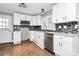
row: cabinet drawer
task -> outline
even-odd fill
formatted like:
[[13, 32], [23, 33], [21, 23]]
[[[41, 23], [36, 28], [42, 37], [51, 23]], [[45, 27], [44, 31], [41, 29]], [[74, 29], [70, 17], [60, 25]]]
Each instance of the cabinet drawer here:
[[64, 37], [64, 40], [67, 41], [72, 42], [73, 39], [70, 37]]
[[68, 46], [66, 46], [62, 48], [62, 52], [63, 56], [71, 56], [72, 54], [72, 48]]
[[59, 34], [59, 38], [62, 40], [68, 41], [72, 41], [72, 38], [70, 37], [64, 36], [60, 36]]
[[72, 47], [72, 41], [67, 41], [63, 40], [62, 42], [63, 46], [68, 47]]

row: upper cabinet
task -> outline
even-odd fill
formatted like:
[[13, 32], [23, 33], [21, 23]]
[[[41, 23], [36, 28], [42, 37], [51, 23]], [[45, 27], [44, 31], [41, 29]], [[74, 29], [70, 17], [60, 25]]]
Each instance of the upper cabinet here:
[[35, 16], [30, 16], [30, 25], [35, 26], [37, 23], [37, 17]]
[[38, 16], [30, 16], [30, 25], [37, 26], [42, 24], [41, 19], [41, 15], [36, 15]]
[[16, 25], [20, 25], [20, 21], [23, 20], [21, 21], [25, 20], [23, 21], [27, 20], [25, 21], [30, 21], [30, 25], [35, 26], [42, 25], [41, 19], [41, 15], [33, 16], [26, 15], [17, 13], [14, 13], [14, 20], [13, 24]]
[[22, 14], [16, 13], [14, 13], [14, 20], [13, 24], [16, 25], [20, 25], [20, 21], [24, 21], [22, 20], [26, 21], [24, 20], [29, 21], [30, 21], [30, 16]]
[[42, 25], [42, 20], [41, 15], [39, 15], [37, 16], [38, 20], [37, 18], [38, 24], [36, 25]]
[[79, 19], [78, 15], [79, 11], [78, 13], [79, 7], [79, 5], [78, 4], [70, 3], [61, 3], [59, 4], [58, 4], [54, 6], [53, 7], [53, 23], [59, 23], [73, 21], [78, 21], [78, 17]]
[[13, 22], [14, 25], [20, 25], [20, 14], [14, 13], [14, 17]]
[[45, 17], [42, 17], [42, 29], [47, 30], [55, 30], [55, 25], [52, 20], [53, 20], [52, 17], [52, 15], [49, 15]]

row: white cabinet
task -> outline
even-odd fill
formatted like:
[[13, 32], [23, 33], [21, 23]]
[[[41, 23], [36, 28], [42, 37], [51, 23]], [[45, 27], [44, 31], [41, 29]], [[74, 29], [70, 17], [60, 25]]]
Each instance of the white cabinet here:
[[66, 4], [66, 16], [67, 20], [65, 21], [76, 21], [76, 15], [77, 17], [76, 12], [76, 4], [72, 3], [68, 3], [70, 4]]
[[44, 48], [44, 32], [35, 31], [34, 33], [35, 37], [34, 35], [34, 41], [39, 47]]
[[44, 32], [37, 32], [38, 36], [38, 41], [37, 39], [38, 44], [40, 44], [43, 48], [44, 46]]
[[35, 25], [37, 24], [37, 20], [36, 16], [29, 16], [31, 17], [30, 20], [30, 25], [34, 26]]
[[27, 16], [22, 14], [20, 14], [19, 18], [20, 16], [20, 21], [23, 20], [21, 21], [25, 20], [23, 21], [27, 20]]
[[41, 15], [37, 15], [37, 25], [42, 25], [42, 22]]
[[20, 21], [24, 21], [22, 20], [26, 21], [29, 21], [30, 19], [30, 17], [26, 15], [17, 13], [14, 13], [14, 19], [12, 20], [14, 20], [13, 24], [16, 25], [20, 25]]
[[48, 23], [47, 17], [43, 17], [42, 19], [43, 21], [42, 25], [42, 29], [47, 30], [47, 21]]
[[20, 25], [20, 14], [14, 13], [14, 20], [13, 24], [16, 25]]
[[26, 19], [28, 20], [26, 21], [30, 21], [30, 16], [28, 14]]
[[60, 3], [54, 6], [53, 7], [53, 23], [58, 23], [67, 22], [74, 21], [78, 21], [77, 16], [78, 16], [77, 13], [79, 13], [79, 11], [76, 10], [79, 10], [79, 5], [74, 3]]
[[20, 31], [17, 31], [13, 32], [13, 40], [14, 44], [20, 44], [21, 42], [21, 32]]
[[43, 22], [42, 20], [42, 29], [47, 30], [55, 30], [55, 24], [53, 22], [52, 15], [48, 15], [48, 16], [42, 18]]
[[78, 37], [72, 37], [74, 38], [65, 36], [59, 35], [54, 35], [54, 50], [55, 54], [59, 55], [64, 56], [77, 55], [79, 53], [78, 48], [78, 42], [77, 44], [78, 40]]
[[36, 43], [39, 47], [44, 48], [44, 32], [36, 31], [30, 31], [30, 40]]
[[34, 39], [34, 31], [29, 31], [29, 37], [32, 42]]
[[58, 36], [56, 35], [54, 35], [54, 52], [58, 54], [59, 55], [61, 55], [61, 50], [60, 46], [61, 42]]
[[30, 16], [30, 25], [37, 26], [37, 25], [41, 25], [41, 15], [36, 15], [38, 16]]
[[55, 30], [55, 25], [52, 20], [53, 20], [52, 17], [52, 15], [48, 15], [50, 16], [47, 16], [47, 21], [48, 19], [47, 24], [47, 29], [50, 30]]
[[59, 8], [60, 6], [59, 5], [55, 5], [54, 7], [53, 5], [53, 13], [52, 11], [53, 15], [52, 18], [53, 16], [53, 23], [57, 23], [58, 22], [59, 12]]
[[66, 17], [66, 4], [62, 3], [58, 4], [53, 7], [53, 23], [60, 23], [65, 21]]

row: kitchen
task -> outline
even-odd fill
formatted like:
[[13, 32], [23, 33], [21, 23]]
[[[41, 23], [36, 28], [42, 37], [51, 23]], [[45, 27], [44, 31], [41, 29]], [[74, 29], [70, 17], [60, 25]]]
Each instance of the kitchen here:
[[[79, 54], [79, 38], [78, 40], [79, 36], [79, 20], [78, 22], [79, 16], [79, 3], [37, 3], [39, 4], [33, 3], [10, 3], [12, 4], [8, 3], [0, 3], [0, 30], [1, 28], [0, 33], [1, 31], [0, 38], [0, 49], [1, 47], [0, 55], [15, 55], [15, 56], [19, 54], [16, 53], [22, 53], [20, 54], [18, 55], [38, 56], [40, 55], [41, 57], [42, 55], [45, 56], [45, 55], [48, 56], [78, 56]], [[31, 54], [31, 52], [28, 52], [32, 50], [35, 52], [35, 50], [34, 49], [39, 53], [37, 54], [38, 53]], [[11, 53], [7, 52], [5, 52], [6, 50], [10, 49], [11, 49]], [[24, 53], [20, 52], [23, 50], [22, 49], [26, 49], [22, 52]], [[12, 46], [13, 50], [11, 48]], [[36, 6], [37, 8], [34, 7]], [[33, 43], [28, 43], [31, 42]], [[33, 44], [35, 45], [30, 45]], [[10, 44], [10, 47], [8, 47], [9, 46]], [[37, 49], [36, 48], [38, 48], [40, 49]], [[7, 48], [6, 47], [7, 45]], [[35, 48], [34, 47], [35, 47], [37, 47]], [[3, 49], [4, 48], [6, 49]], [[18, 49], [19, 48], [21, 49]], [[40, 53], [39, 51], [40, 50]]]

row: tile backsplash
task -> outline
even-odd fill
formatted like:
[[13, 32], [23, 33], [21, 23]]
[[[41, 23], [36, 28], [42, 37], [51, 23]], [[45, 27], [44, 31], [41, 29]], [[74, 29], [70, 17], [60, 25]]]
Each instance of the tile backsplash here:
[[78, 33], [78, 22], [76, 21], [74, 21], [72, 22], [60, 23], [55, 24], [56, 28], [56, 31], [60, 32], [71, 33], [73, 34]]

